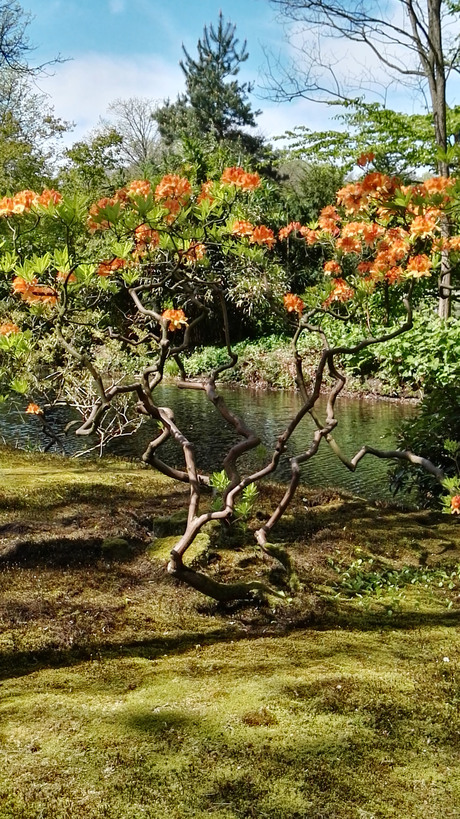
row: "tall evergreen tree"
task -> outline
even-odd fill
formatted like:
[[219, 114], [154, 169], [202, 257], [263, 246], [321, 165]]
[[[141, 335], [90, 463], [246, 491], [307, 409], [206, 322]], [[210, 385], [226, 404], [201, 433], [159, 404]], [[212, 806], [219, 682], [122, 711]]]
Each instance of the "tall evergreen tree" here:
[[227, 139], [234, 140], [241, 139], [245, 145], [249, 135], [241, 129], [256, 126], [256, 116], [261, 112], [252, 110], [248, 97], [252, 89], [251, 83], [240, 83], [237, 78], [241, 65], [249, 58], [245, 41], [239, 49], [239, 39], [235, 36], [236, 26], [230, 22], [225, 22], [221, 11], [216, 28], [213, 24], [204, 27], [203, 38], [198, 40], [197, 47], [198, 54], [195, 60], [183, 45], [184, 58], [179, 62], [185, 76], [186, 93], [178, 97], [175, 103], [167, 102], [155, 115], [162, 138], [170, 144], [182, 133], [195, 132], [199, 134], [212, 135], [219, 141]]

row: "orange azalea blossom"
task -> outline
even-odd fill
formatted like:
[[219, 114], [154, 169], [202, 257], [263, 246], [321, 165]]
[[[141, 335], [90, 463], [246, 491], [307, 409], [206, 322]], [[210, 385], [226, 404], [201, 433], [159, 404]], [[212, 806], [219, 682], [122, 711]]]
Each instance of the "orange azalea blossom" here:
[[211, 203], [215, 200], [211, 193], [214, 183], [211, 179], [202, 184], [200, 193], [197, 198], [197, 203], [199, 204], [204, 201], [209, 201], [207, 202]]
[[413, 278], [419, 278], [430, 275], [432, 265], [429, 257], [424, 254], [420, 254], [409, 259], [407, 263], [406, 270], [407, 274]]
[[365, 275], [369, 273], [371, 271], [372, 267], [372, 263], [371, 262], [367, 262], [361, 261], [357, 266], [357, 270], [360, 274]]
[[424, 191], [430, 194], [441, 193], [456, 183], [456, 179], [453, 177], [445, 177], [441, 176], [439, 177], [433, 177], [423, 182], [420, 187]]
[[125, 268], [127, 264], [126, 260], [119, 258], [115, 258], [108, 261], [101, 262], [96, 272], [100, 277], [106, 277], [120, 269]]
[[308, 245], [313, 245], [319, 241], [318, 233], [316, 231], [305, 226], [302, 226], [299, 230], [300, 234], [305, 240]]
[[232, 235], [247, 237], [251, 236], [254, 230], [254, 226], [251, 222], [244, 220], [239, 220], [234, 223], [231, 230]]
[[333, 289], [323, 304], [324, 308], [328, 306], [334, 301], [346, 302], [354, 296], [354, 290], [342, 278], [333, 279]]
[[305, 304], [302, 299], [298, 296], [291, 293], [284, 294], [283, 300], [285, 308], [288, 312], [297, 312], [300, 316], [305, 308]]
[[300, 222], [291, 222], [286, 226], [280, 229], [278, 233], [278, 238], [281, 240], [286, 239], [292, 232], [300, 230], [301, 226]]
[[450, 237], [448, 241], [448, 248], [453, 251], [458, 252], [460, 251], [460, 236], [453, 236], [455, 237]]
[[14, 277], [12, 285], [13, 292], [19, 294], [22, 300], [29, 304], [40, 303], [54, 305], [57, 301], [57, 291], [46, 285], [38, 284], [35, 278], [30, 283], [20, 277]]
[[324, 231], [337, 235], [338, 231], [338, 227], [337, 226], [340, 221], [340, 217], [335, 207], [331, 205], [325, 207], [321, 210], [318, 222], [319, 228]]
[[375, 223], [371, 224], [367, 223], [363, 225], [362, 233], [363, 241], [365, 245], [369, 247], [375, 244], [385, 233], [384, 227]]
[[361, 242], [359, 236], [344, 236], [337, 239], [336, 248], [341, 250], [344, 254], [351, 253], [361, 253]]
[[404, 277], [404, 273], [403, 269], [399, 266], [394, 266], [385, 272], [385, 279], [388, 283], [392, 285], [401, 282]]
[[181, 325], [187, 325], [188, 323], [184, 311], [180, 309], [166, 309], [162, 314], [162, 319], [169, 320], [168, 331], [175, 331], [181, 327]]
[[273, 231], [265, 226], [261, 225], [254, 228], [252, 235], [248, 238], [251, 243], [256, 243], [260, 245], [266, 245], [270, 250], [276, 242], [276, 240]]
[[154, 247], [158, 246], [160, 239], [158, 232], [152, 229], [146, 224], [141, 224], [135, 229], [134, 234], [134, 238], [137, 245], [149, 246]]
[[156, 201], [169, 200], [174, 200], [182, 206], [186, 203], [192, 192], [192, 187], [187, 178], [172, 174], [168, 174], [163, 177], [156, 187], [155, 192], [155, 197]]
[[29, 403], [26, 409], [25, 408], [25, 412], [29, 414], [42, 415], [43, 411], [37, 404], [33, 403]]
[[133, 195], [147, 197], [151, 192], [151, 183], [147, 180], [134, 180], [127, 186], [126, 191], [128, 195]]
[[259, 174], [245, 172], [243, 168], [239, 167], [231, 167], [225, 169], [220, 180], [222, 184], [233, 185], [245, 191], [251, 191], [256, 189], [260, 186], [261, 182]]
[[19, 192], [12, 197], [4, 197], [0, 202], [0, 215], [6, 216], [20, 214], [31, 209], [32, 206], [37, 203], [39, 197], [36, 192], [29, 190], [24, 190]]
[[110, 222], [106, 220], [101, 219], [100, 212], [107, 207], [112, 207], [119, 203], [123, 206], [126, 199], [126, 191], [121, 189], [111, 198], [104, 197], [90, 207], [87, 223], [89, 231], [92, 233], [99, 231], [107, 230], [110, 226]]
[[0, 325], [0, 336], [7, 336], [11, 334], [16, 334], [20, 332], [18, 326], [12, 322], [5, 322]]
[[395, 177], [390, 177], [384, 174], [378, 172], [374, 172], [366, 175], [361, 181], [362, 188], [364, 192], [374, 196], [382, 197], [386, 198], [394, 194], [394, 193], [400, 185], [400, 181]]
[[451, 506], [451, 514], [459, 514], [460, 516], [460, 495], [456, 495], [451, 498], [450, 508]]
[[188, 249], [184, 251], [179, 251], [180, 257], [187, 263], [193, 263], [203, 259], [206, 254], [206, 246], [203, 244], [198, 242], [196, 243], [191, 243]]
[[358, 213], [362, 208], [365, 203], [365, 200], [363, 196], [363, 189], [361, 183], [350, 183], [337, 192], [337, 201], [339, 205], [342, 205], [347, 213]]
[[432, 213], [424, 215], [416, 216], [413, 220], [410, 226], [409, 231], [412, 236], [416, 236], [421, 238], [425, 238], [431, 235], [437, 227], [437, 223], [436, 216]]
[[364, 167], [374, 161], [375, 155], [373, 152], [368, 152], [366, 153], [362, 153], [357, 160], [357, 163], [359, 167]]
[[336, 276], [342, 272], [342, 269], [340, 265], [337, 261], [332, 260], [326, 262], [323, 267], [325, 273], [328, 275]]
[[53, 189], [45, 189], [42, 193], [38, 198], [37, 202], [41, 205], [47, 207], [51, 204], [55, 205], [59, 204], [62, 200], [62, 195], [57, 191]]

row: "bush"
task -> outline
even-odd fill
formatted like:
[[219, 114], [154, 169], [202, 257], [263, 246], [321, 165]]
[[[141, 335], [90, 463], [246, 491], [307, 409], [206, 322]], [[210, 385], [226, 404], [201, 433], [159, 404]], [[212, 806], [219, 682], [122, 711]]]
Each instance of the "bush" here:
[[[456, 473], [455, 464], [445, 446], [447, 440], [460, 441], [460, 379], [455, 383], [447, 387], [436, 387], [429, 391], [422, 400], [418, 415], [401, 423], [397, 436], [397, 446], [402, 449], [408, 449], [418, 454], [422, 454], [438, 466], [442, 468], [447, 477], [454, 477]], [[415, 489], [421, 506], [439, 505], [439, 497], [443, 490], [435, 478], [420, 467], [416, 467], [403, 462], [390, 471], [390, 483], [394, 492], [409, 492]]]

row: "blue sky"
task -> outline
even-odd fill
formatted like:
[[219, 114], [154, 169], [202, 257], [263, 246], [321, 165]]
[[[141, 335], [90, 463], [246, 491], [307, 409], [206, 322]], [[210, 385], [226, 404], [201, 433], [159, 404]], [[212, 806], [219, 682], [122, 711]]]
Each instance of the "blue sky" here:
[[222, 0], [218, 3], [207, 0], [87, 0], [22, 0], [23, 8], [34, 16], [29, 29], [29, 38], [36, 48], [32, 60], [38, 62], [51, 59], [59, 54], [69, 61], [50, 69], [51, 75], [39, 80], [39, 87], [48, 94], [58, 116], [74, 122], [76, 126], [68, 142], [80, 138], [97, 125], [99, 117], [106, 115], [109, 103], [115, 99], [136, 96], [161, 100], [168, 97], [174, 99], [183, 88], [183, 76], [178, 63], [182, 55], [181, 44], [185, 45], [192, 55], [196, 53], [196, 44], [205, 24], [216, 22], [220, 8], [225, 18], [236, 24], [236, 33], [242, 43], [246, 38], [249, 58], [242, 67], [239, 78], [256, 84], [253, 108], [264, 110], [258, 121], [259, 129], [268, 138], [300, 123], [318, 129], [328, 120], [326, 108], [301, 100], [279, 105], [261, 98], [266, 49], [278, 54], [287, 52], [283, 28], [267, 0]]
[[[262, 95], [267, 52], [288, 59], [293, 54], [297, 60], [299, 55], [293, 49], [300, 35], [292, 37], [288, 46], [283, 25], [267, 0], [222, 0], [216, 3], [211, 0], [21, 0], [23, 8], [34, 16], [29, 29], [30, 40], [37, 47], [32, 60], [39, 63], [59, 55], [69, 60], [50, 69], [50, 75], [39, 80], [39, 87], [49, 95], [57, 116], [75, 123], [75, 129], [66, 139], [71, 142], [87, 134], [107, 112], [109, 102], [134, 96], [157, 100], [174, 99], [184, 86], [182, 73], [179, 66], [182, 42], [193, 56], [196, 52], [196, 44], [205, 24], [216, 22], [221, 9], [226, 20], [234, 22], [240, 42], [246, 39], [250, 57], [242, 67], [239, 79], [255, 83], [254, 109], [263, 109], [258, 121], [260, 132], [269, 138], [297, 125], [305, 125], [315, 130], [331, 126], [330, 108], [303, 99], [277, 105]], [[358, 72], [376, 77], [382, 91], [389, 81], [376, 57], [367, 58], [346, 40], [332, 40], [337, 76], [346, 76], [353, 62], [357, 60]], [[398, 93], [387, 95], [387, 104], [400, 110], [420, 110], [419, 104], [414, 104], [410, 92], [400, 87]], [[389, 0], [390, 7], [401, 14], [399, 0]]]

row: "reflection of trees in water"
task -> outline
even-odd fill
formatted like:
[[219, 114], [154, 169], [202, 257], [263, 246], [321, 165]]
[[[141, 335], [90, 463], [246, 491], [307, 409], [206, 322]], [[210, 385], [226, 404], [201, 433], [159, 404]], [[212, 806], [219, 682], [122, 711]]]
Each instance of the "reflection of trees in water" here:
[[[207, 471], [221, 468], [219, 456], [224, 448], [230, 446], [236, 439], [234, 431], [226, 426], [202, 392], [180, 391], [173, 386], [161, 385], [156, 392], [159, 404], [173, 406], [179, 427], [186, 430], [194, 444], [199, 468]], [[334, 436], [345, 452], [353, 455], [363, 442], [379, 447], [395, 446], [394, 430], [397, 422], [415, 412], [414, 406], [391, 402], [344, 398], [339, 401], [337, 413], [340, 422]], [[301, 404], [299, 396], [295, 393], [241, 389], [223, 391], [229, 407], [245, 417], [249, 426], [258, 433], [264, 445], [247, 455], [241, 461], [249, 467], [260, 465], [264, 460], [264, 446], [270, 451], [280, 432]], [[375, 458], [362, 461], [355, 473], [351, 473], [337, 460], [323, 441], [317, 456], [303, 468], [303, 480], [310, 485], [333, 485], [372, 497], [378, 489], [379, 496], [385, 493], [388, 464]], [[17, 411], [2, 408], [0, 418], [0, 434], [6, 441], [22, 447], [43, 445], [40, 427]], [[281, 481], [290, 477], [289, 456], [310, 445], [314, 425], [312, 419], [307, 415], [294, 434], [275, 477]], [[132, 456], [141, 454], [152, 435], [152, 422], [147, 422], [135, 437], [116, 441], [110, 449], [113, 453]], [[166, 460], [179, 466], [182, 462], [182, 451], [170, 440], [162, 450]], [[49, 417], [55, 431], [69, 420], [69, 415], [60, 407]], [[69, 454], [80, 448], [83, 442], [70, 436], [65, 446]], [[319, 401], [319, 414], [324, 410], [325, 401]]]

